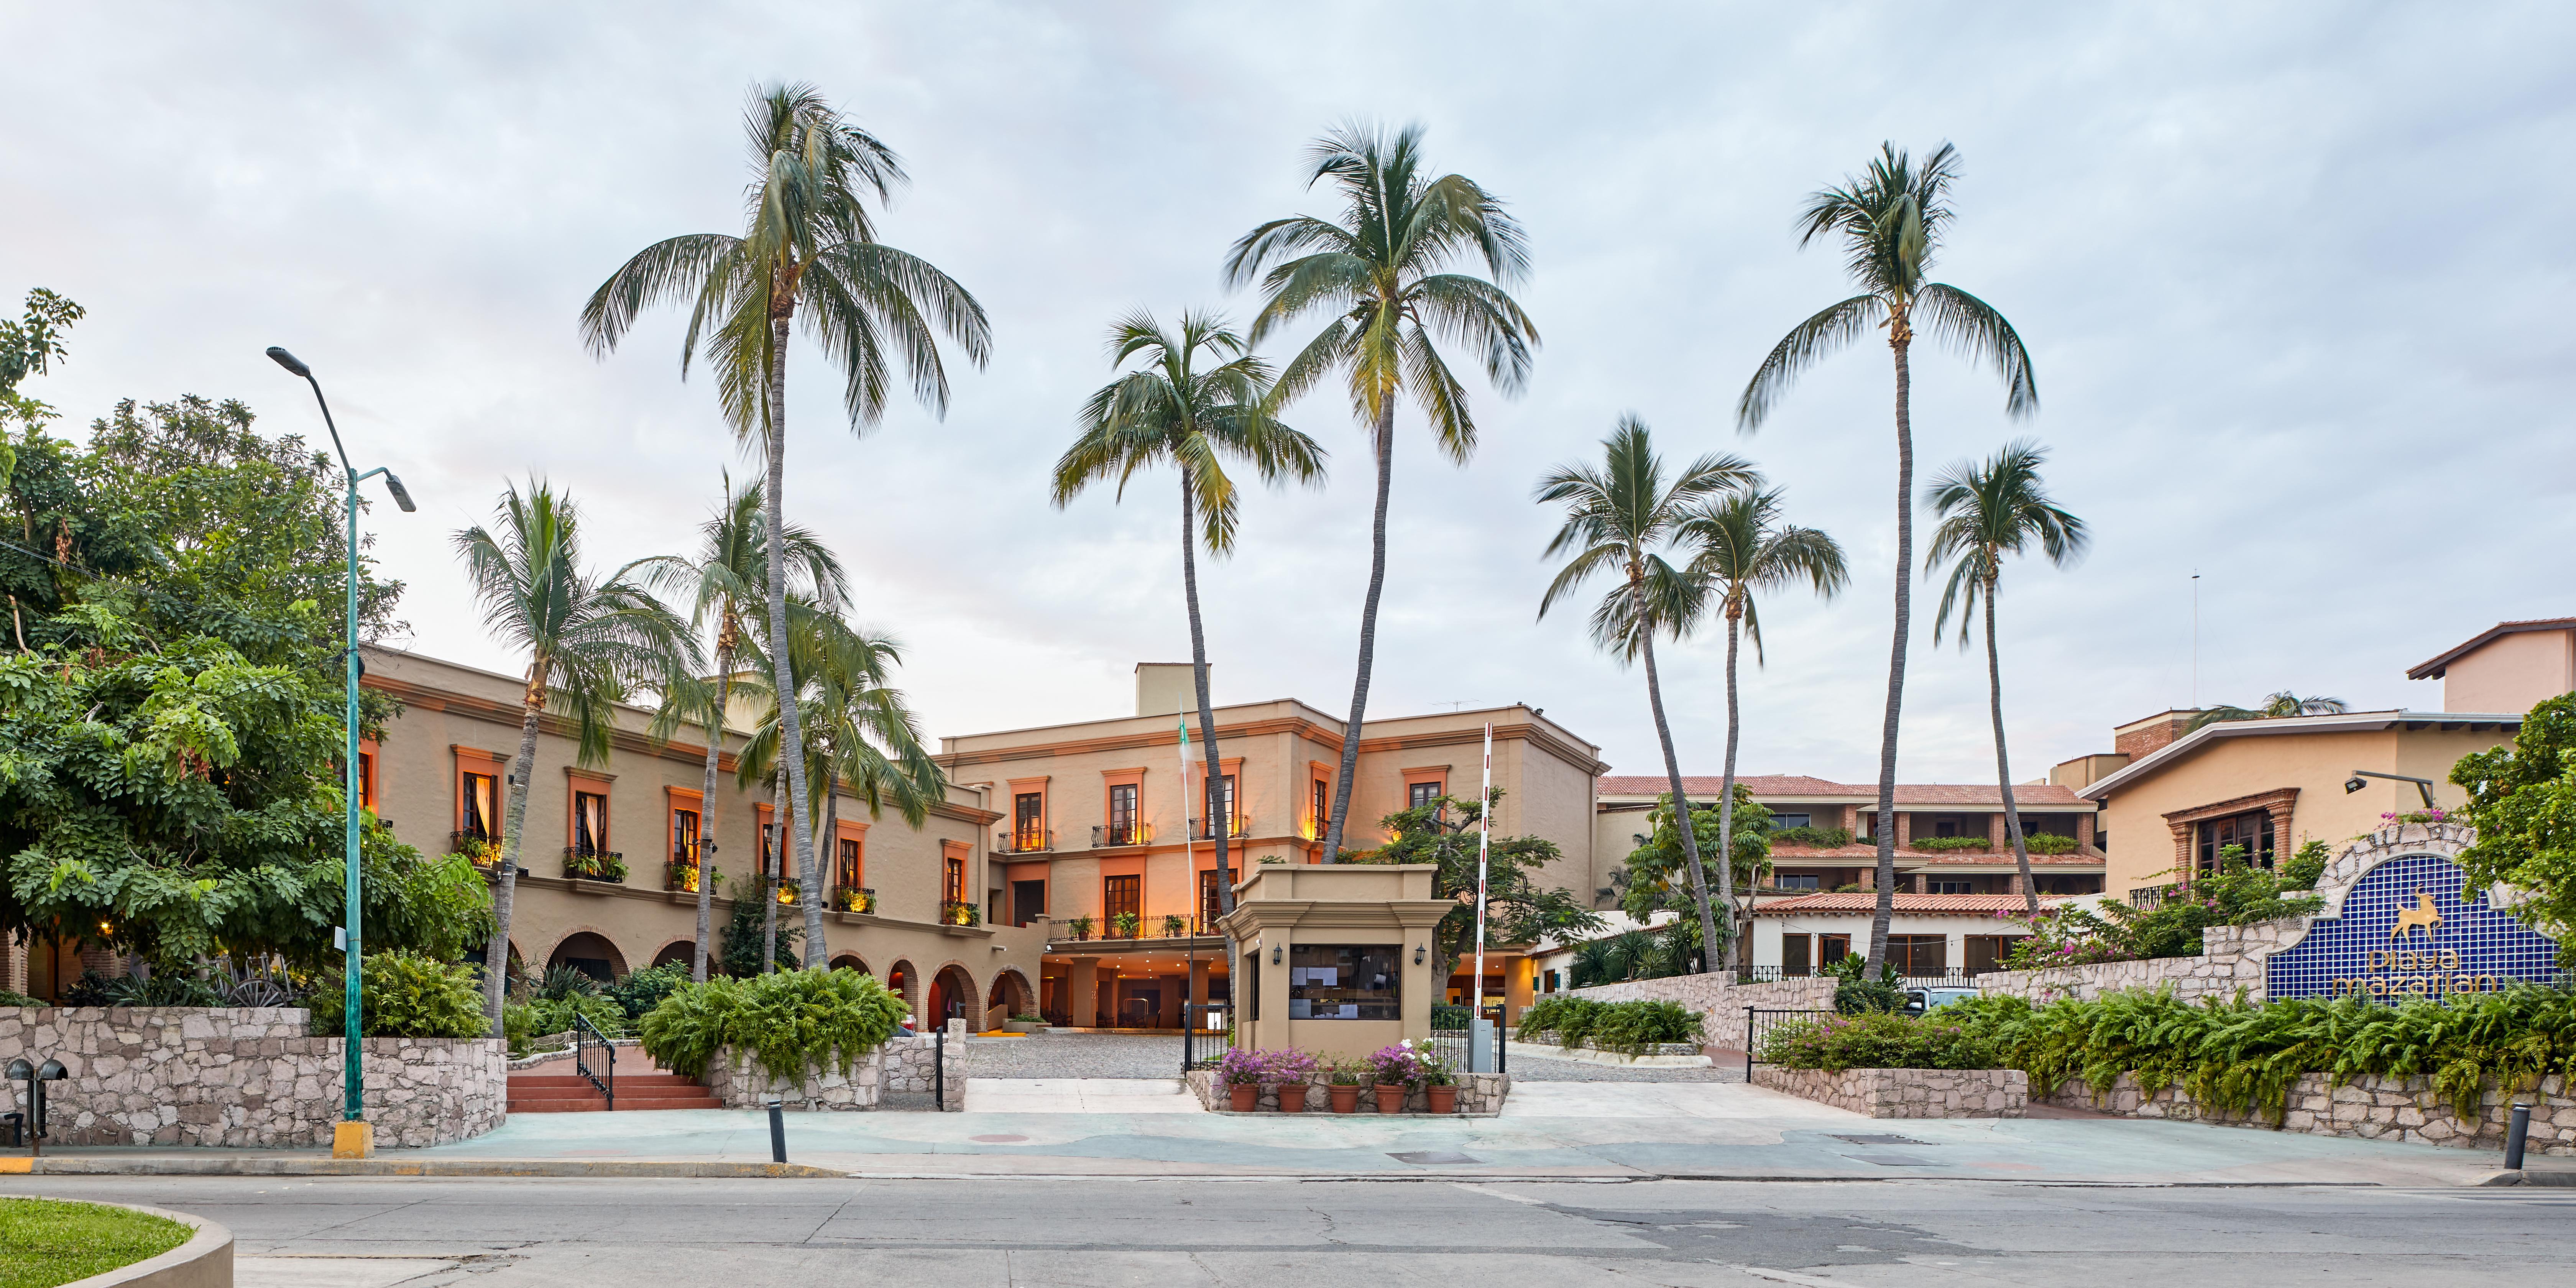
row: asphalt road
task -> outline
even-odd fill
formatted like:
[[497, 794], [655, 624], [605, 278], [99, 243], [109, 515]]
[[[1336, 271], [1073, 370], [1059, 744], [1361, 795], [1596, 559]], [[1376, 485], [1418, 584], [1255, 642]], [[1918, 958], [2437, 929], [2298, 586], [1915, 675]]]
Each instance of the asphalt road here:
[[2125, 1286], [2576, 1285], [2576, 1189], [2142, 1188], [1946, 1182], [1748, 1183], [1722, 1182], [1502, 1183], [1233, 1180], [709, 1181], [14, 1177], [0, 1192], [139, 1202], [204, 1214], [236, 1232], [239, 1288], [704, 1283], [734, 1288], [900, 1285], [904, 1288], [1369, 1285], [1385, 1288], [1716, 1288], [1730, 1284]]

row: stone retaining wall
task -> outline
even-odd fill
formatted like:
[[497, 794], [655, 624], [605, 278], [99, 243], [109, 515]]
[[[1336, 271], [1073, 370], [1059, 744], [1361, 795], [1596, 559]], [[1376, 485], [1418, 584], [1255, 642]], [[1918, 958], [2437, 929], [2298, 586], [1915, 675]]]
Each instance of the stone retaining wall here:
[[[342, 1107], [343, 1038], [307, 1036], [309, 1013], [300, 1008], [172, 1008], [0, 1008], [0, 1057], [59, 1058], [71, 1076], [48, 1086], [49, 1144], [309, 1148], [329, 1145]], [[465, 1140], [492, 1130], [506, 1119], [507, 1047], [500, 1039], [363, 1039], [364, 1108], [380, 1148], [413, 1148]], [[23, 1084], [11, 1083], [0, 1102], [21, 1113]]]
[[1988, 972], [1975, 977], [1973, 984], [1985, 994], [2022, 996], [2037, 1004], [2061, 999], [2096, 1000], [2106, 993], [2138, 988], [2171, 988], [2178, 998], [2188, 1001], [2209, 998], [2231, 1001], [2241, 989], [2250, 1002], [2266, 1001], [2268, 957], [2305, 937], [2311, 918], [2297, 917], [2243, 926], [2210, 926], [2202, 930], [2203, 952], [2198, 956], [2121, 961], [2034, 970]]
[[[2291, 1086], [2280, 1130], [2311, 1134], [2393, 1140], [2458, 1148], [2503, 1149], [2511, 1104], [2518, 1101], [2533, 1107], [2525, 1148], [2536, 1153], [2576, 1156], [2576, 1100], [2560, 1078], [2545, 1079], [2537, 1090], [2514, 1095], [2490, 1089], [2483, 1098], [2482, 1115], [2474, 1124], [2459, 1118], [2433, 1090], [2430, 1077], [2360, 1078], [2337, 1088], [2325, 1074], [2307, 1074]], [[2043, 1103], [2108, 1112], [2125, 1116], [2207, 1122], [2220, 1125], [2272, 1128], [2268, 1115], [2244, 1115], [2205, 1110], [2180, 1086], [2167, 1087], [2151, 1097], [2143, 1095], [2132, 1074], [2122, 1074], [2105, 1097], [2096, 1098], [2085, 1083], [2073, 1079], [2043, 1099]]]
[[1831, 1010], [1836, 980], [1826, 975], [1747, 984], [1737, 983], [1731, 974], [1720, 973], [1637, 980], [1570, 990], [1570, 995], [1596, 1001], [1666, 1000], [1676, 1002], [1702, 1015], [1706, 1044], [1739, 1052], [1746, 1046], [1746, 1008]]
[[2021, 1118], [2026, 1112], [2027, 1074], [2009, 1069], [1947, 1070], [1871, 1068], [1834, 1072], [1761, 1065], [1753, 1068], [1753, 1084], [1880, 1119], [1985, 1118]]
[[882, 1046], [853, 1061], [850, 1069], [807, 1067], [802, 1078], [793, 1081], [772, 1076], [744, 1049], [723, 1047], [710, 1062], [704, 1082], [726, 1109], [758, 1109], [777, 1098], [785, 1109], [804, 1111], [854, 1111], [878, 1109], [886, 1092], [931, 1094], [935, 1087], [945, 1092], [944, 1109], [963, 1109], [965, 1082], [962, 1039], [946, 1043], [947, 1070], [943, 1085], [938, 1082], [935, 1065], [936, 1039], [930, 1035], [908, 1036], [897, 1034]]
[[[1509, 1075], [1494, 1073], [1460, 1073], [1451, 1075], [1458, 1092], [1457, 1113], [1487, 1115], [1499, 1113], [1511, 1087]], [[1217, 1081], [1215, 1071], [1202, 1069], [1186, 1073], [1186, 1084], [1203, 1106], [1211, 1110], [1231, 1110], [1231, 1088]], [[1330, 1076], [1320, 1072], [1304, 1076], [1308, 1089], [1304, 1113], [1332, 1113], [1329, 1094]], [[1373, 1075], [1362, 1074], [1356, 1114], [1377, 1113]], [[1276, 1083], [1264, 1083], [1256, 1103], [1258, 1112], [1279, 1112]], [[1403, 1113], [1428, 1113], [1427, 1091], [1420, 1087], [1409, 1089]]]

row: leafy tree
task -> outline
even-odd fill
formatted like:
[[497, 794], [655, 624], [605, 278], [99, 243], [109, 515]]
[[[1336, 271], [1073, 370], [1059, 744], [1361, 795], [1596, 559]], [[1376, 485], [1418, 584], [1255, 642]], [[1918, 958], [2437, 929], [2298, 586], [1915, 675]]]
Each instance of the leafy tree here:
[[[1674, 824], [1673, 796], [1665, 795], [1648, 815], [1650, 831], [1626, 859], [1622, 910], [1641, 922], [1665, 910], [1681, 912], [1686, 920], [1700, 914], [1695, 884], [1686, 881], [1686, 846], [1695, 844], [1700, 852], [1726, 854], [1730, 867], [1727, 885], [1737, 894], [1725, 912], [1723, 943], [1749, 921], [1754, 893], [1770, 871], [1771, 811], [1754, 799], [1748, 786], [1737, 784], [1732, 810], [1721, 810], [1714, 801], [1691, 804], [1692, 837], [1686, 842]], [[1733, 833], [1721, 842], [1721, 827], [1732, 825]]]
[[[1142, 355], [1144, 363], [1093, 394], [1082, 409], [1080, 435], [1055, 466], [1052, 501], [1060, 509], [1089, 484], [1116, 477], [1119, 496], [1136, 471], [1167, 462], [1179, 471], [1184, 585], [1204, 764], [1219, 764], [1195, 558], [1202, 543], [1213, 557], [1230, 553], [1239, 523], [1239, 496], [1224, 466], [1228, 456], [1247, 465], [1266, 483], [1292, 476], [1305, 483], [1321, 482], [1323, 451], [1311, 438], [1275, 420], [1270, 410], [1271, 372], [1234, 331], [1213, 314], [1185, 311], [1174, 334], [1141, 310], [1113, 324], [1107, 340], [1114, 367]], [[1220, 913], [1234, 907], [1227, 827], [1212, 826]], [[1207, 774], [1204, 817], [1214, 821], [1226, 815], [1220, 776]], [[1212, 365], [1202, 372], [1198, 366], [1202, 354]]]
[[[758, 437], [764, 448], [767, 530], [785, 533], [786, 356], [797, 320], [844, 375], [844, 408], [854, 432], [880, 419], [889, 388], [888, 350], [900, 357], [919, 399], [944, 414], [949, 389], [935, 334], [944, 330], [979, 367], [988, 356], [991, 334], [982, 307], [965, 289], [929, 263], [878, 241], [866, 198], [883, 203], [906, 177], [892, 148], [846, 121], [808, 84], [756, 87], [744, 119], [751, 175], [744, 234], [685, 233], [638, 252], [594, 292], [581, 314], [582, 332], [596, 354], [611, 353], [646, 304], [687, 301], [691, 311], [682, 354], [683, 377], [704, 336], [727, 419], [739, 439]], [[773, 639], [789, 635], [787, 546], [768, 544], [767, 615]], [[818, 890], [811, 832], [783, 811], [780, 834], [793, 837], [803, 887]], [[804, 757], [785, 757], [792, 803], [810, 799]], [[795, 692], [785, 651], [773, 651], [773, 692]], [[787, 744], [804, 745], [797, 703], [783, 710]]]
[[14, 418], [32, 430], [53, 417], [53, 410], [42, 402], [20, 395], [16, 390], [27, 375], [48, 373], [52, 359], [68, 355], [61, 335], [85, 314], [83, 307], [44, 288], [33, 288], [27, 296], [20, 321], [0, 321], [0, 487], [8, 483], [13, 453], [6, 434], [7, 423]]
[[[1759, 427], [1799, 375], [1874, 328], [1884, 328], [1893, 358], [1895, 385], [1897, 539], [1891, 662], [1881, 736], [1877, 818], [1895, 818], [1894, 790], [1906, 657], [1911, 625], [1913, 465], [1910, 414], [1910, 351], [1918, 324], [1974, 361], [1989, 365], [2006, 386], [2006, 414], [2018, 417], [2036, 411], [2038, 401], [2029, 355], [2010, 322], [1985, 302], [1951, 285], [1926, 280], [1944, 229], [1954, 215], [1945, 200], [1955, 174], [1956, 152], [1945, 143], [1917, 167], [1907, 154], [1887, 143], [1863, 175], [1811, 194], [1800, 213], [1801, 246], [1826, 238], [1840, 238], [1847, 270], [1862, 290], [1799, 323], [1771, 351], [1743, 391], [1737, 406], [1739, 428], [1747, 433]], [[1877, 902], [1866, 961], [1874, 968], [1884, 960], [1894, 889], [1895, 827], [1878, 828]]]
[[2527, 713], [2512, 745], [2468, 755], [2456, 763], [2448, 780], [2469, 790], [2466, 819], [2476, 830], [2476, 841], [2458, 857], [2473, 885], [2503, 883], [2522, 893], [2513, 909], [2518, 919], [2560, 941], [2560, 964], [2576, 969], [2576, 693], [2541, 701]]
[[[1363, 605], [1354, 689], [1322, 852], [1340, 855], [1372, 674], [1376, 624], [1384, 581], [1396, 403], [1407, 396], [1424, 412], [1442, 453], [1461, 465], [1473, 454], [1476, 432], [1464, 385], [1453, 375], [1434, 337], [1482, 349], [1487, 379], [1505, 395], [1516, 395], [1525, 384], [1539, 335], [1505, 287], [1525, 277], [1528, 259], [1522, 231], [1496, 198], [1462, 175], [1425, 176], [1419, 126], [1393, 133], [1351, 124], [1317, 139], [1309, 149], [1308, 187], [1329, 182], [1346, 204], [1340, 222], [1298, 215], [1263, 223], [1235, 243], [1224, 268], [1230, 287], [1259, 282], [1266, 296], [1249, 337], [1254, 345], [1314, 309], [1332, 310], [1334, 317], [1282, 370], [1272, 398], [1283, 406], [1336, 370], [1345, 377], [1354, 415], [1367, 425], [1376, 469], [1370, 578]], [[1443, 270], [1468, 257], [1482, 260], [1493, 280]]]
[[[1399, 811], [1380, 820], [1391, 839], [1377, 850], [1342, 855], [1344, 862], [1375, 864], [1437, 864], [1432, 897], [1460, 901], [1435, 927], [1433, 948], [1443, 962], [1437, 973], [1443, 977], [1455, 971], [1458, 959], [1474, 951], [1479, 842], [1485, 809], [1443, 794], [1423, 806]], [[1540, 872], [1563, 857], [1556, 844], [1538, 836], [1493, 837], [1487, 846], [1486, 875], [1487, 942], [1498, 944], [1528, 944], [1546, 935], [1568, 940], [1599, 931], [1604, 921], [1599, 914], [1581, 905], [1567, 890], [1540, 882]], [[1505, 792], [1496, 787], [1490, 799], [1497, 804]]]
[[636, 580], [637, 564], [627, 564], [603, 581], [582, 567], [577, 508], [569, 496], [533, 479], [526, 495], [510, 486], [496, 508], [497, 532], [478, 525], [453, 534], [489, 631], [528, 656], [518, 749], [510, 771], [494, 905], [496, 929], [486, 948], [485, 997], [495, 1036], [501, 1036], [503, 992], [514, 889], [541, 716], [550, 708], [571, 717], [579, 764], [606, 764], [615, 705], [637, 687], [657, 687], [694, 668], [698, 650], [686, 626]]
[[1927, 546], [1926, 575], [1945, 559], [1953, 561], [1936, 617], [1936, 643], [1955, 609], [1959, 610], [1958, 642], [1963, 649], [1969, 644], [1970, 620], [1981, 603], [1999, 787], [2008, 839], [2014, 853], [2028, 913], [2037, 915], [2040, 905], [2014, 797], [2005, 740], [1995, 622], [2000, 573], [2005, 556], [2023, 554], [2034, 542], [2050, 562], [2062, 568], [2080, 558], [2090, 539], [2086, 523], [2048, 498], [2037, 472], [2047, 453], [2028, 438], [2013, 441], [1984, 463], [1956, 462], [1927, 489], [1927, 503], [1942, 519]]
[[[1671, 799], [1688, 802], [1667, 719], [1653, 645], [1656, 634], [1687, 635], [1703, 615], [1705, 600], [1695, 584], [1667, 561], [1661, 551], [1673, 542], [1691, 505], [1725, 489], [1759, 485], [1751, 465], [1737, 457], [1705, 455], [1690, 463], [1667, 485], [1646, 424], [1627, 414], [1603, 442], [1603, 465], [1560, 465], [1542, 479], [1535, 496], [1541, 504], [1563, 504], [1567, 516], [1546, 549], [1545, 557], [1570, 556], [1542, 596], [1538, 616], [1596, 575], [1608, 573], [1616, 582], [1589, 615], [1594, 642], [1620, 661], [1642, 660], [1650, 707], [1668, 775]], [[1718, 899], [1712, 902], [1694, 833], [1679, 833], [1696, 899], [1702, 942], [1720, 942], [1713, 909], [1728, 899], [1727, 874], [1721, 869]]]
[[[1740, 710], [1737, 675], [1741, 639], [1749, 638], [1756, 650], [1757, 666], [1764, 660], [1756, 593], [1804, 580], [1820, 598], [1832, 598], [1849, 581], [1843, 552], [1836, 542], [1822, 531], [1779, 523], [1780, 491], [1755, 485], [1699, 507], [1681, 524], [1681, 540], [1697, 549], [1686, 572], [1700, 598], [1714, 591], [1727, 627], [1726, 679], [1727, 729], [1720, 799], [1721, 902], [1733, 907], [1733, 845]], [[1739, 961], [1750, 964], [1750, 940], [1741, 921], [1729, 931]], [[1769, 833], [1764, 833], [1764, 853], [1768, 852]]]
[[774, 958], [775, 964], [791, 971], [798, 969], [800, 963], [796, 945], [801, 935], [801, 927], [774, 927], [775, 940], [768, 948], [764, 947], [764, 915], [759, 896], [745, 895], [733, 899], [728, 921], [722, 933], [718, 959], [723, 974], [736, 977], [749, 977], [764, 973], [765, 953]]
[[2286, 688], [2267, 696], [2262, 705], [2252, 708], [2221, 704], [2200, 712], [2187, 726], [2185, 732], [2195, 731], [2212, 723], [2338, 714], [2347, 710], [2348, 705], [2343, 699], [2331, 697], [2303, 697]]

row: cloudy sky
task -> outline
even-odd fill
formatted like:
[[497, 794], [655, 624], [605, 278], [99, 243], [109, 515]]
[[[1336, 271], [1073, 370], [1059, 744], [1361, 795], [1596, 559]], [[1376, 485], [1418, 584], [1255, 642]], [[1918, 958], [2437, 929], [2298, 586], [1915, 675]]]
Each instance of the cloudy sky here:
[[[276, 431], [320, 432], [308, 399], [260, 350], [284, 343], [321, 373], [357, 455], [403, 474], [423, 511], [372, 515], [418, 650], [508, 670], [458, 586], [448, 534], [485, 516], [506, 480], [542, 473], [579, 495], [600, 563], [683, 548], [738, 456], [703, 379], [680, 380], [678, 318], [654, 317], [604, 363], [579, 343], [578, 306], [628, 254], [672, 233], [739, 227], [741, 100], [755, 80], [809, 79], [903, 153], [916, 181], [883, 222], [886, 239], [944, 267], [984, 301], [997, 339], [988, 370], [959, 370], [945, 420], [900, 404], [864, 439], [849, 433], [825, 362], [808, 348], [791, 360], [790, 512], [827, 535], [859, 575], [861, 616], [909, 642], [906, 682], [935, 734], [1067, 721], [1127, 711], [1133, 662], [1187, 658], [1171, 480], [1049, 508], [1045, 480], [1084, 395], [1107, 379], [1101, 331], [1126, 309], [1252, 308], [1218, 278], [1229, 242], [1265, 218], [1333, 208], [1298, 182], [1301, 145], [1346, 117], [1424, 124], [1433, 159], [1504, 196], [1528, 228], [1536, 270], [1520, 295], [1546, 341], [1525, 397], [1476, 392], [1484, 444], [1465, 469], [1436, 459], [1414, 418], [1399, 427], [1390, 580], [1371, 710], [1381, 716], [1525, 700], [1600, 744], [1620, 772], [1658, 769], [1641, 681], [1591, 651], [1573, 615], [1534, 621], [1550, 519], [1528, 500], [1542, 470], [1592, 453], [1621, 411], [1644, 416], [1670, 454], [1745, 452], [1787, 488], [1791, 515], [1844, 541], [1857, 582], [1838, 602], [1784, 594], [1768, 605], [1769, 665], [1744, 674], [1746, 769], [1873, 779], [1893, 562], [1891, 379], [1885, 348], [1863, 344], [1811, 373], [1759, 436], [1734, 432], [1732, 401], [1783, 330], [1848, 291], [1831, 252], [1796, 249], [1790, 220], [1801, 195], [1860, 166], [1881, 141], [1962, 149], [1956, 230], [1936, 270], [2011, 317], [2033, 350], [2043, 409], [2015, 425], [1991, 377], [1918, 349], [1913, 423], [1925, 472], [2027, 432], [2051, 448], [2050, 487], [2098, 533], [2085, 564], [2010, 572], [2001, 631], [2016, 778], [2107, 744], [2111, 725], [2194, 699], [2193, 576], [2199, 574], [2198, 698], [2246, 703], [2284, 687], [2372, 707], [2441, 705], [2403, 669], [2499, 619], [2575, 613], [2576, 453], [2570, 438], [2576, 14], [2561, 6], [1523, 5], [1463, 2], [1386, 5], [693, 4], [173, 6], [0, 4], [8, 127], [0, 132], [0, 295], [48, 285], [88, 306], [68, 364], [28, 387], [81, 426], [119, 397], [240, 396]], [[1240, 554], [1204, 578], [1219, 701], [1290, 697], [1345, 708], [1367, 564], [1367, 448], [1337, 397], [1310, 397], [1290, 418], [1334, 451], [1330, 486], [1251, 499]], [[1920, 595], [1902, 774], [1921, 781], [1993, 780], [1981, 661], [1932, 640]], [[1723, 741], [1722, 649], [1701, 641], [1671, 651], [1666, 684], [1686, 768], [1715, 773]]]

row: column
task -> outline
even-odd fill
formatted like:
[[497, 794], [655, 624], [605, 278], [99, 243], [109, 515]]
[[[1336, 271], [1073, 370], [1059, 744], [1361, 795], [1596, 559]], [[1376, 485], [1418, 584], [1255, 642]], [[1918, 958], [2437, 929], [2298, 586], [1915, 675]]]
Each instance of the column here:
[[1192, 959], [1188, 968], [1186, 1001], [1194, 1005], [1203, 1005], [1208, 1002], [1209, 964], [1206, 960]]
[[1099, 991], [1098, 980], [1099, 960], [1095, 957], [1075, 957], [1072, 961], [1064, 977], [1062, 988], [1062, 1004], [1068, 1026], [1085, 1028], [1094, 1026]]

